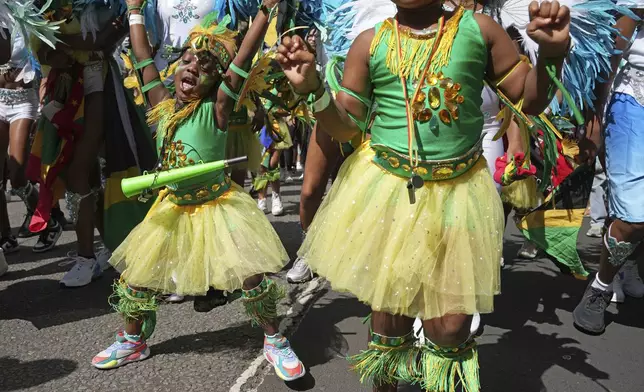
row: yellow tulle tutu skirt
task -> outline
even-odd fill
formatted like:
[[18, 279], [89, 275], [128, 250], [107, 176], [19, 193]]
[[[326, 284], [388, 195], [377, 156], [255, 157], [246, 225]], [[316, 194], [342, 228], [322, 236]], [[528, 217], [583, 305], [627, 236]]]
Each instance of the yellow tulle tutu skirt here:
[[227, 135], [227, 141], [226, 158], [229, 159], [244, 156], [248, 156], [248, 162], [234, 165], [233, 169], [247, 169], [254, 172], [258, 171], [261, 163], [262, 153], [262, 146], [257, 136], [253, 133], [251, 124], [246, 124], [242, 125], [233, 125], [229, 127]]
[[427, 319], [454, 313], [467, 314], [493, 312], [493, 296], [500, 293], [500, 265], [504, 224], [502, 205], [486, 163], [483, 158], [468, 172], [452, 180], [425, 182], [424, 187], [416, 191], [416, 204], [410, 204], [406, 186], [407, 180], [387, 172], [372, 163], [373, 151], [367, 141], [344, 163], [337, 178], [315, 217], [299, 253], [316, 272], [331, 282], [333, 289], [352, 293], [374, 310]]
[[162, 197], [150, 210], [146, 217], [113, 253], [110, 263], [120, 272], [123, 279], [133, 287], [146, 288], [164, 293], [176, 293], [182, 295], [204, 295], [210, 287], [230, 291], [240, 289], [245, 279], [256, 274], [278, 272], [290, 260], [277, 234], [263, 212], [258, 209], [255, 201], [233, 182], [231, 189], [215, 200], [196, 206], [179, 206]]

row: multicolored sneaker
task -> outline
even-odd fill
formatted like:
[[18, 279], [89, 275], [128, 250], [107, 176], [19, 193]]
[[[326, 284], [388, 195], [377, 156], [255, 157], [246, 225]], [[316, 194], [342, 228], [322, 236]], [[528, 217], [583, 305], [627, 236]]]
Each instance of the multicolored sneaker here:
[[292, 381], [302, 377], [307, 373], [304, 366], [292, 349], [287, 339], [280, 334], [277, 334], [273, 336], [265, 336], [264, 347], [264, 356], [268, 362], [272, 364], [278, 377], [285, 381]]
[[106, 349], [95, 356], [92, 360], [92, 365], [99, 369], [111, 369], [119, 367], [128, 363], [143, 360], [150, 356], [150, 351], [145, 340], [141, 339], [136, 341], [128, 340], [122, 332], [123, 331], [119, 331], [116, 336], [116, 341]]

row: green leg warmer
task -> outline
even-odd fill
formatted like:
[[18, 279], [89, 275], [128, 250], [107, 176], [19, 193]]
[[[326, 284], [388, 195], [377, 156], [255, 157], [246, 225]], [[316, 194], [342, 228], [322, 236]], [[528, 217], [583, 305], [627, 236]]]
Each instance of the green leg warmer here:
[[472, 338], [458, 347], [454, 348], [448, 348], [440, 347], [427, 340], [422, 349], [421, 368], [422, 366], [422, 385], [425, 390], [435, 392], [454, 392], [460, 383], [465, 392], [480, 392], [479, 371], [477, 344]]
[[250, 318], [253, 325], [262, 327], [274, 321], [277, 317], [277, 303], [286, 296], [284, 288], [279, 286], [273, 281], [265, 277], [257, 288], [249, 290], [243, 290], [242, 300], [246, 313]]
[[147, 339], [151, 337], [155, 329], [156, 323], [156, 311], [158, 307], [158, 302], [155, 293], [145, 290], [144, 291], [138, 290], [132, 288], [122, 281], [118, 281], [113, 286], [114, 290], [113, 294], [109, 297], [109, 302], [115, 311], [122, 314], [127, 323], [139, 319], [142, 323], [142, 327], [141, 336]]
[[361, 383], [369, 381], [376, 385], [394, 384], [400, 381], [412, 384], [420, 383], [421, 370], [419, 364], [420, 348], [415, 345], [415, 338], [412, 332], [402, 337], [389, 337], [372, 332], [368, 349], [348, 358], [352, 368], [359, 374]]

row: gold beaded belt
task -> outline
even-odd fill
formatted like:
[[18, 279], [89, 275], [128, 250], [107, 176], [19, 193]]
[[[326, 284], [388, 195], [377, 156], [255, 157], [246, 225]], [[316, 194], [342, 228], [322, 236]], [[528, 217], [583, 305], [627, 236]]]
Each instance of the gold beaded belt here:
[[419, 160], [417, 167], [412, 170], [412, 166], [409, 157], [393, 150], [386, 146], [378, 144], [370, 145], [375, 154], [372, 160], [374, 164], [387, 171], [397, 176], [408, 179], [415, 175], [419, 176], [425, 181], [436, 181], [452, 179], [457, 177], [468, 171], [478, 161], [482, 154], [482, 137], [469, 151], [458, 157], [441, 160]]
[[199, 184], [179, 189], [173, 189], [172, 187], [168, 186], [169, 193], [168, 198], [172, 203], [179, 205], [195, 205], [204, 203], [215, 199], [219, 197], [231, 188], [231, 179], [226, 175], [221, 181], [215, 182], [211, 181], [206, 184]]

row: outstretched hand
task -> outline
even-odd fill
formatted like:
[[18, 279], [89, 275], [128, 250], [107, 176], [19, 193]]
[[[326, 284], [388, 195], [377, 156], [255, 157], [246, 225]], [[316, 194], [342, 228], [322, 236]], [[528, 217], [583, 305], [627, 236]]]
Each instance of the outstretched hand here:
[[530, 22], [527, 27], [527, 33], [530, 38], [539, 44], [540, 54], [545, 57], [562, 57], [566, 55], [569, 47], [570, 39], [570, 11], [568, 7], [560, 5], [558, 1], [544, 1], [540, 3], [533, 1], [529, 7]]
[[304, 95], [314, 92], [320, 87], [321, 83], [316, 69], [315, 56], [300, 36], [284, 37], [277, 50], [277, 54], [276, 58], [296, 93]]

